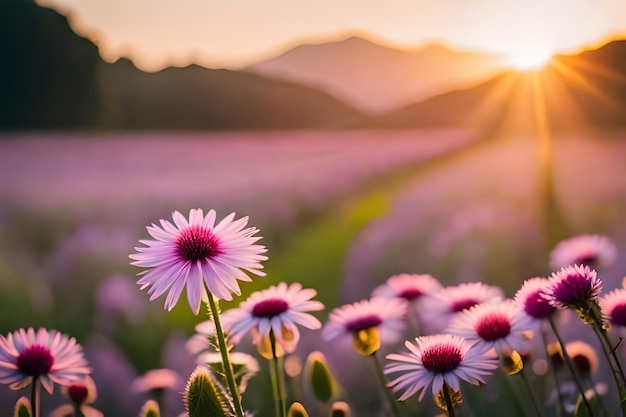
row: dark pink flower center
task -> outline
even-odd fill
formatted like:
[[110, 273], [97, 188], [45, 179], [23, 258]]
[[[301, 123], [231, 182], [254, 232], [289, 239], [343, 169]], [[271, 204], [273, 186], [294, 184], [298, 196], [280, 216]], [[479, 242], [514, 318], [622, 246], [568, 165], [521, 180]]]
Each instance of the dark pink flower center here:
[[368, 316], [361, 317], [349, 322], [345, 325], [346, 329], [354, 333], [367, 329], [374, 327], [378, 327], [384, 321], [377, 315], [370, 315]]
[[431, 346], [424, 350], [421, 357], [423, 365], [425, 368], [432, 372], [439, 373], [444, 373], [449, 372], [457, 368], [461, 363], [463, 359], [460, 348], [457, 346], [445, 343]]
[[552, 295], [556, 301], [569, 306], [575, 306], [581, 304], [586, 304], [594, 295], [594, 287], [593, 289], [591, 278], [585, 274], [575, 273], [570, 273], [561, 279], [552, 289]]
[[578, 257], [574, 263], [577, 264], [581, 264], [589, 267], [595, 269], [597, 265], [598, 260], [598, 256], [596, 254], [590, 253], [589, 254], [585, 254]]
[[546, 317], [556, 309], [550, 304], [550, 302], [541, 295], [542, 291], [538, 290], [528, 296], [525, 301], [524, 306], [524, 310], [528, 316], [538, 319]]
[[409, 288], [405, 289], [399, 293], [399, 297], [405, 298], [405, 299], [410, 301], [416, 299], [420, 297], [425, 294], [419, 289], [417, 288]]
[[202, 260], [213, 257], [221, 253], [219, 240], [211, 230], [202, 226], [194, 225], [182, 230], [176, 242], [178, 250], [178, 254], [186, 261], [196, 262]]
[[33, 345], [25, 348], [17, 358], [17, 366], [22, 373], [29, 376], [37, 376], [46, 375], [52, 367], [54, 363], [54, 358], [48, 348], [38, 344]]
[[268, 299], [260, 302], [255, 305], [252, 310], [252, 315], [256, 317], [269, 318], [279, 315], [289, 309], [289, 304], [285, 300], [276, 298], [278, 299]]
[[626, 303], [622, 303], [615, 306], [610, 314], [610, 321], [614, 324], [620, 326], [626, 326]]
[[459, 299], [454, 301], [451, 306], [451, 311], [456, 312], [460, 312], [473, 306], [479, 304], [479, 303], [476, 299], [472, 298], [467, 298], [463, 299]]
[[486, 341], [495, 341], [510, 335], [511, 323], [509, 318], [505, 315], [497, 313], [493, 313], [484, 316], [476, 322], [475, 328], [477, 335], [482, 339]]
[[88, 397], [88, 390], [86, 386], [81, 384], [73, 384], [68, 389], [68, 395], [72, 402], [76, 404], [83, 404]]

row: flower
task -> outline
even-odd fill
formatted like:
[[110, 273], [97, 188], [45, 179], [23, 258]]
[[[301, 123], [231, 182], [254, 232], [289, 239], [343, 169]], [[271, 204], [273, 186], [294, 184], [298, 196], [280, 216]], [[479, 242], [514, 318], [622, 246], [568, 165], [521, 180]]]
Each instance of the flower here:
[[566, 344], [565, 349], [579, 373], [584, 376], [588, 376], [596, 372], [598, 368], [598, 356], [594, 348], [588, 344], [579, 340], [573, 341]]
[[[395, 299], [380, 297], [373, 298], [337, 307], [330, 312], [328, 322], [323, 326], [321, 336], [327, 342], [343, 335], [352, 335], [355, 347], [361, 354], [368, 350], [372, 353], [379, 348], [381, 339], [387, 342], [395, 341], [405, 326], [403, 318], [406, 314], [409, 303]], [[372, 345], [362, 351], [356, 346], [365, 344]]]
[[398, 362], [385, 365], [384, 374], [391, 374], [399, 371], [403, 374], [388, 382], [394, 393], [405, 390], [398, 400], [403, 401], [419, 392], [419, 401], [423, 399], [427, 387], [432, 384], [432, 393], [437, 394], [443, 387], [444, 382], [455, 390], [459, 390], [459, 380], [463, 380], [474, 385], [485, 382], [483, 376], [490, 375], [498, 365], [496, 355], [489, 354], [473, 345], [461, 337], [449, 334], [438, 334], [415, 338], [416, 345], [406, 340], [405, 345], [410, 353], [390, 354], [386, 356], [387, 360]]
[[163, 368], [158, 369], [151, 369], [142, 376], [136, 378], [129, 389], [134, 392], [148, 392], [153, 390], [170, 389], [175, 389], [181, 386], [182, 381], [177, 373], [171, 369]]
[[68, 385], [62, 387], [62, 392], [64, 396], [70, 400], [73, 404], [64, 404], [51, 411], [50, 417], [65, 417], [74, 415], [75, 407], [80, 407], [80, 410], [85, 417], [102, 417], [103, 413], [89, 405], [97, 399], [97, 389], [95, 383], [91, 377], [87, 376], [84, 380], [73, 382]]
[[27, 330], [21, 329], [5, 336], [0, 335], [0, 383], [8, 384], [11, 389], [20, 389], [30, 384], [36, 377], [49, 394], [53, 392], [53, 383], [65, 385], [82, 380], [92, 372], [83, 356], [82, 346], [77, 343], [75, 339], [62, 334], [55, 330], [48, 330], [41, 328], [36, 332], [32, 327]]
[[423, 295], [433, 293], [443, 288], [440, 282], [430, 274], [408, 274], [404, 273], [390, 276], [385, 283], [375, 288], [372, 293], [372, 296], [403, 298], [410, 302], [420, 299]]
[[507, 299], [496, 303], [486, 303], [474, 306], [458, 315], [448, 328], [448, 332], [462, 337], [471, 342], [475, 342], [478, 349], [485, 351], [495, 347], [499, 352], [512, 351], [525, 351], [525, 345], [528, 339], [528, 332], [532, 327], [533, 322], [523, 311], [521, 307], [512, 300]]
[[516, 293], [514, 299], [517, 303], [521, 305], [524, 312], [528, 316], [538, 322], [542, 319], [549, 317], [555, 309], [543, 295], [548, 289], [550, 281], [546, 278], [542, 277], [536, 277], [525, 280], [521, 287]]
[[204, 217], [202, 209], [191, 209], [188, 221], [179, 211], [174, 211], [172, 216], [174, 224], [166, 220], [160, 220], [160, 227], [155, 224], [147, 227], [147, 231], [156, 240], [139, 240], [148, 247], [135, 247], [136, 253], [130, 255], [132, 265], [149, 268], [139, 273], [140, 278], [137, 282], [143, 289], [149, 286], [148, 292], [151, 302], [169, 290], [164, 307], [170, 311], [177, 303], [182, 291], [186, 287], [188, 302], [194, 314], [198, 314], [202, 300], [208, 300], [207, 290], [219, 299], [232, 300], [232, 294], [241, 295], [237, 280], [252, 281], [244, 271], [263, 277], [261, 261], [267, 260], [265, 246], [254, 244], [262, 237], [254, 237], [258, 229], [251, 227], [244, 229], [248, 221], [247, 216], [234, 221], [234, 212], [215, 225], [216, 211], [210, 210]]
[[475, 305], [487, 302], [493, 302], [504, 298], [504, 294], [501, 288], [485, 284], [481, 282], [470, 282], [468, 283], [462, 283], [456, 286], [448, 286], [426, 297], [420, 307], [420, 311], [423, 323], [430, 329], [430, 333], [441, 332], [445, 329], [457, 314]]
[[579, 309], [588, 307], [589, 303], [597, 301], [601, 288], [602, 283], [595, 270], [591, 269], [588, 266], [576, 265], [565, 267], [552, 275], [548, 289], [543, 296], [555, 307], [560, 309], [571, 308]]
[[325, 306], [319, 302], [310, 300], [318, 293], [312, 289], [302, 289], [301, 283], [294, 283], [288, 286], [283, 282], [264, 290], [255, 292], [245, 301], [240, 304], [239, 308], [228, 310], [221, 315], [223, 326], [229, 333], [234, 343], [238, 343], [245, 333], [252, 331], [254, 344], [258, 345], [264, 337], [268, 336], [271, 329], [277, 342], [286, 352], [293, 352], [299, 340], [300, 334], [296, 325], [298, 324], [310, 329], [318, 329], [322, 326], [320, 321], [312, 315], [305, 312], [322, 310]]
[[564, 240], [557, 244], [550, 254], [550, 265], [553, 270], [576, 264], [589, 266], [590, 268], [597, 269], [605, 268], [614, 263], [617, 257], [617, 251], [615, 246], [608, 236], [587, 234], [588, 235], [580, 235]]
[[626, 327], [626, 288], [619, 288], [610, 292], [599, 299], [600, 306], [603, 313], [608, 319], [611, 324], [621, 327]]

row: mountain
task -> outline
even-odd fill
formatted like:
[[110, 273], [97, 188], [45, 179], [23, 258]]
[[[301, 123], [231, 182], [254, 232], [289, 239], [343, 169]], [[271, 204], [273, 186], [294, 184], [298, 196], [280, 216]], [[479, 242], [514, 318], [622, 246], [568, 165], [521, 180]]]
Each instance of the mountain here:
[[440, 44], [432, 44], [413, 51], [407, 51], [385, 47], [356, 36], [341, 41], [318, 44], [310, 44], [298, 46], [277, 57], [249, 66], [246, 70], [259, 74], [297, 82], [319, 88], [364, 111], [371, 113], [380, 113], [392, 110], [412, 102], [418, 101], [443, 92], [473, 84], [489, 78], [502, 69], [496, 56], [482, 53], [452, 50]]
[[65, 17], [52, 10], [40, 7], [31, 0], [3, 0], [0, 4], [0, 55], [3, 61], [0, 72], [0, 130], [81, 129], [276, 129], [341, 127], [346, 124], [354, 124], [363, 117], [361, 112], [325, 93], [309, 87], [244, 72], [208, 69], [192, 65], [185, 68], [170, 68], [154, 73], [142, 72], [129, 61], [124, 59], [112, 64], [102, 60], [95, 45], [73, 33]]
[[[364, 127], [404, 128], [409, 127], [462, 127], [486, 129], [493, 131], [522, 132], [535, 132], [539, 123], [546, 124], [552, 130], [598, 129], [626, 127], [626, 41], [613, 41], [597, 49], [574, 55], [556, 55], [545, 69], [532, 73], [520, 73], [512, 71], [504, 71], [496, 77], [472, 87], [448, 92], [370, 119]], [[536, 115], [542, 117], [538, 122]]]

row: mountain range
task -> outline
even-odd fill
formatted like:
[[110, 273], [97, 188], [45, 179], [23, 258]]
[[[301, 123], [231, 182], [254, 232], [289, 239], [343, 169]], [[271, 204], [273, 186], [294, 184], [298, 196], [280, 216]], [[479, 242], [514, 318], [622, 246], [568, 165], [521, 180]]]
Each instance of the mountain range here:
[[358, 36], [334, 42], [299, 46], [277, 57], [250, 66], [242, 70], [209, 69], [194, 65], [148, 73], [141, 71], [125, 58], [111, 64], [102, 60], [95, 45], [72, 31], [65, 16], [37, 5], [31, 0], [4, 0], [0, 5], [0, 53], [3, 58], [0, 76], [0, 130], [154, 130], [350, 128], [463, 127], [516, 131], [535, 130], [539, 110], [551, 129], [575, 129], [587, 127], [626, 127], [626, 41], [613, 41], [599, 48], [574, 55], [556, 56], [544, 70], [536, 73], [518, 73], [502, 68], [497, 57], [485, 54], [452, 50], [441, 45], [430, 45], [408, 52], [379, 45]]

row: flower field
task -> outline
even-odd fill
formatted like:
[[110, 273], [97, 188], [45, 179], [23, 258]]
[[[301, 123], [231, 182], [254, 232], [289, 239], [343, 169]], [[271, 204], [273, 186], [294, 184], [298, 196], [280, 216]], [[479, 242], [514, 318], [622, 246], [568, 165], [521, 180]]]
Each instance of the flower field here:
[[[163, 309], [167, 293], [158, 288], [162, 281], [146, 279], [162, 295], [152, 303], [136, 282], [141, 269], [130, 265], [140, 241], [150, 238], [145, 227], [191, 209], [216, 210], [218, 221], [233, 212], [259, 230], [260, 244], [267, 248], [262, 277], [250, 274], [251, 282], [238, 281], [243, 295], [219, 304], [228, 313], [253, 293], [284, 282], [316, 290], [314, 317], [326, 326], [332, 309], [367, 298], [393, 274], [430, 274], [448, 287], [476, 281], [499, 288], [506, 298], [513, 298], [526, 278], [551, 276], [550, 251], [563, 239], [587, 233], [607, 235], [616, 246], [615, 261], [598, 272], [604, 294], [621, 287], [626, 271], [626, 169], [626, 143], [618, 133], [595, 137], [575, 136], [552, 138], [552, 163], [548, 177], [541, 168], [534, 139], [522, 136], [483, 138], [476, 132], [444, 130], [334, 132], [173, 134], [98, 136], [4, 136], [0, 142], [0, 334], [6, 335], [20, 328], [49, 328], [77, 338], [90, 365], [99, 396], [89, 405], [109, 416], [136, 417], [143, 404], [160, 390], [142, 387], [138, 378], [152, 370], [166, 368], [172, 371], [160, 398], [162, 415], [175, 417], [184, 411], [181, 394], [197, 360], [187, 346], [196, 325], [207, 318], [205, 305], [196, 317], [189, 307], [185, 290], [178, 301], [169, 299], [170, 312]], [[322, 352], [340, 388], [334, 396], [349, 404], [355, 417], [384, 416], [386, 400], [371, 364], [343, 339], [325, 338], [312, 318], [306, 327], [299, 330], [297, 344], [289, 344], [285, 335], [287, 378], [285, 388], [289, 402], [301, 401], [311, 416], [325, 416], [306, 381], [306, 371], [298, 370], [312, 351]], [[274, 408], [268, 375], [271, 365], [262, 361], [259, 374], [250, 379], [243, 399], [244, 407], [260, 416], [272, 415]], [[486, 368], [469, 361], [470, 375], [487, 380], [486, 387], [462, 386], [466, 409], [497, 407], [499, 397], [516, 397], [512, 392], [499, 392], [485, 377]], [[576, 315], [565, 311], [557, 318], [563, 339], [584, 342], [601, 352], [601, 346]], [[431, 416], [437, 413], [428, 387], [422, 403], [414, 395], [401, 403], [401, 411]], [[247, 312], [258, 318], [282, 314], [288, 307], [268, 297]], [[257, 338], [246, 333], [256, 321], [251, 319], [237, 337], [236, 351], [257, 355]], [[376, 358], [385, 366], [385, 355], [402, 351], [405, 341], [415, 336], [413, 327], [396, 340], [382, 344]], [[0, 415], [8, 415], [18, 397], [29, 393], [0, 386]], [[66, 402], [59, 388], [51, 395], [42, 395], [42, 415]], [[612, 385], [611, 368], [601, 360], [592, 379]], [[532, 408], [518, 397], [509, 410], [513, 413]], [[185, 256], [196, 261], [200, 255], [189, 248]], [[432, 339], [415, 348], [426, 348], [440, 339]], [[529, 369], [529, 377], [541, 381], [539, 373]], [[543, 355], [536, 344], [528, 350]], [[457, 339], [441, 339], [457, 347]], [[196, 309], [200, 293], [192, 297]], [[205, 247], [204, 256], [216, 250]]]

